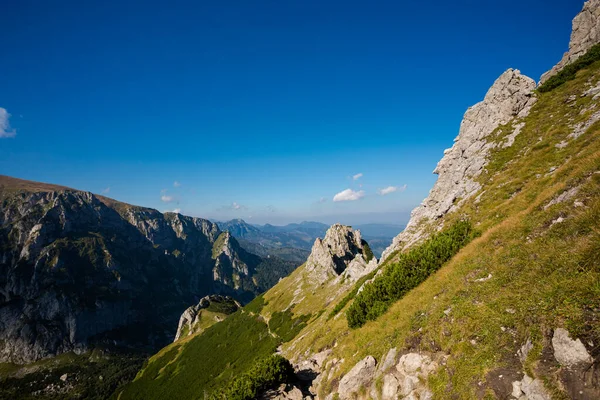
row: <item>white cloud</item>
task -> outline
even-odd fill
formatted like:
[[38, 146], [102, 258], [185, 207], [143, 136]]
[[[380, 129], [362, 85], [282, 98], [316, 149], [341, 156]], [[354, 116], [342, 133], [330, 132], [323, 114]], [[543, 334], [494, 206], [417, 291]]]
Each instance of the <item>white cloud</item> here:
[[110, 191], [111, 190], [110, 186], [108, 187], [107, 187], [101, 191], [101, 194], [108, 194]]
[[181, 186], [181, 183], [178, 181], [174, 181], [173, 186], [173, 187], [177, 188]]
[[161, 197], [161, 201], [166, 202], [164, 203], [169, 203], [175, 201], [175, 198], [176, 197], [164, 194]]
[[232, 204], [232, 208], [235, 210], [239, 210], [242, 206], [236, 202], [233, 202]]
[[351, 189], [347, 189], [337, 194], [336, 194], [333, 199], [334, 202], [351, 201], [352, 201], [358, 200], [365, 196], [365, 192], [362, 190], [358, 191], [354, 191]]
[[11, 115], [7, 111], [7, 110], [1, 107], [0, 108], [0, 138], [12, 138], [16, 136], [16, 131], [10, 127], [9, 119]]
[[175, 213], [179, 213], [177, 214], [181, 213], [181, 209], [180, 208], [176, 208], [171, 212]]
[[400, 187], [394, 186], [390, 186], [378, 190], [378, 193], [383, 196], [396, 192], [402, 192], [405, 190], [406, 190], [407, 185], [406, 184]]
[[361, 178], [362, 176], [363, 178], [363, 173], [359, 173], [352, 176], [353, 180], [355, 180], [355, 181]]
[[321, 197], [319, 201], [319, 203], [323, 203], [327, 202], [327, 198], [323, 197]]

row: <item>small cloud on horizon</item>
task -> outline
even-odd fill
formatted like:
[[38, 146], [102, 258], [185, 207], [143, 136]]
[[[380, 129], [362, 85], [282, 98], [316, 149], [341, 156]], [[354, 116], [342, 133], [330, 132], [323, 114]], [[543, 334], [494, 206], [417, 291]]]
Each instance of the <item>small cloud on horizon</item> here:
[[319, 203], [323, 203], [327, 202], [327, 198], [323, 197], [322, 197], [319, 199]]
[[353, 175], [353, 177], [352, 177], [354, 181], [355, 181], [361, 178], [362, 176], [363, 178], [363, 173], [360, 173]]
[[107, 187], [101, 191], [101, 194], [108, 194], [110, 191], [111, 190], [110, 186], [108, 187]]
[[175, 201], [175, 198], [176, 197], [164, 194], [161, 197], [161, 201], [165, 202], [166, 203], [170, 203]]
[[9, 122], [10, 115], [11, 116], [5, 108], [0, 107], [0, 138], [14, 138], [16, 135], [16, 130], [12, 129]]
[[181, 209], [180, 208], [176, 208], [171, 212], [175, 213], [179, 213], [177, 214], [181, 213]]
[[402, 192], [406, 190], [407, 186], [406, 184], [400, 187], [394, 186], [390, 186], [378, 190], [378, 193], [383, 196], [396, 192]]
[[173, 187], [177, 188], [181, 186], [181, 183], [178, 181], [174, 181], [173, 186]]
[[351, 189], [347, 189], [343, 191], [338, 193], [333, 197], [333, 201], [336, 202], [351, 201], [355, 201], [360, 199], [364, 197], [365, 193], [363, 190], [357, 191], [355, 191]]

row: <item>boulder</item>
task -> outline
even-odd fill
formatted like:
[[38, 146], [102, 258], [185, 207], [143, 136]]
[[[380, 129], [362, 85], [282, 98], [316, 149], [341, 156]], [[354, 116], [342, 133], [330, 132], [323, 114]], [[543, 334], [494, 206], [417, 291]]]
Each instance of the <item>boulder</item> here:
[[554, 349], [554, 355], [557, 361], [563, 366], [569, 368], [579, 364], [588, 364], [594, 361], [581, 341], [579, 339], [575, 340], [571, 339], [568, 332], [564, 328], [556, 328], [552, 340], [552, 345]]
[[376, 361], [372, 356], [368, 356], [356, 364], [340, 381], [338, 388], [338, 393], [341, 400], [347, 399], [351, 399], [354, 394], [358, 393], [362, 389], [366, 389], [373, 379], [376, 369]]

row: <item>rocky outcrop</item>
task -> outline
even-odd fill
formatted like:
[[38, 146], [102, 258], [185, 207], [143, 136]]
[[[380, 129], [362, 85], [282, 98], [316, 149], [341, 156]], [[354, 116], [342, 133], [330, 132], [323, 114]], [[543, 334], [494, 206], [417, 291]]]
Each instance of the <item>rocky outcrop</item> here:
[[[345, 375], [340, 379], [336, 394], [341, 399], [365, 399], [369, 398], [380, 400], [411, 399], [432, 399], [433, 395], [426, 385], [427, 378], [439, 368], [439, 363], [429, 355], [421, 353], [410, 353], [404, 354], [399, 357], [397, 349], [393, 347], [378, 366], [373, 356], [368, 356], [359, 362]], [[328, 398], [334, 398], [334, 392]]]
[[0, 176], [0, 338], [0, 362], [28, 362], [70, 351], [83, 351], [89, 348], [118, 345], [151, 348], [163, 346], [172, 340], [176, 322], [185, 308], [211, 293], [227, 294], [246, 301], [267, 288], [257, 285], [253, 273], [262, 259], [240, 249], [234, 239], [219, 240], [221, 233], [215, 224], [206, 220], [129, 205], [87, 192]]
[[582, 10], [573, 20], [572, 26], [573, 26], [569, 45], [569, 49], [563, 56], [560, 62], [549, 71], [542, 75], [540, 82], [543, 83], [561, 70], [567, 65], [575, 61], [587, 52], [591, 47], [600, 42], [600, 0], [589, 0], [584, 5]]
[[350, 399], [361, 390], [366, 390], [366, 386], [371, 383], [376, 370], [376, 360], [371, 356], [367, 356], [366, 358], [358, 362], [340, 381], [337, 391], [341, 400]]
[[210, 317], [213, 321], [204, 322], [204, 326], [221, 321], [225, 316], [238, 310], [242, 305], [230, 296], [210, 295], [201, 299], [198, 304], [187, 308], [183, 313], [180, 318], [174, 341], [176, 341], [183, 337], [191, 335], [200, 332], [199, 325], [203, 316], [203, 310], [210, 310], [214, 313]]
[[329, 229], [323, 239], [317, 238], [314, 244], [310, 255], [306, 263], [306, 269], [318, 283], [322, 283], [333, 277], [342, 276], [352, 281], [356, 280], [372, 271], [377, 265], [377, 261], [374, 257], [366, 241], [363, 240], [359, 230], [354, 230], [350, 227], [339, 224], [334, 224]]
[[498, 145], [489, 141], [489, 135], [500, 126], [527, 115], [535, 101], [533, 94], [536, 84], [533, 80], [523, 75], [517, 70], [509, 69], [500, 76], [488, 91], [483, 101], [469, 108], [464, 116], [459, 133], [452, 148], [445, 150], [443, 157], [433, 172], [439, 176], [428, 196], [419, 206], [412, 211], [410, 220], [405, 230], [393, 240], [392, 245], [383, 252], [382, 260], [384, 260], [393, 252], [414, 244], [425, 236], [427, 223], [438, 220], [446, 214], [457, 208], [466, 200], [479, 191], [480, 185], [476, 180], [486, 166], [490, 149]]
[[554, 355], [557, 361], [564, 367], [570, 368], [580, 364], [590, 364], [594, 361], [587, 351], [584, 345], [579, 339], [575, 340], [571, 339], [568, 332], [562, 328], [556, 328], [552, 340], [552, 344], [554, 351]]

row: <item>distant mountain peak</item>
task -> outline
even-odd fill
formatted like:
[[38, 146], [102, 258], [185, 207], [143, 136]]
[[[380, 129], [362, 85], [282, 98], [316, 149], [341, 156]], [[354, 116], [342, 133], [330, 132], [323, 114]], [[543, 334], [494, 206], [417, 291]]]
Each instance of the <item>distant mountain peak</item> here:
[[334, 224], [327, 231], [323, 239], [317, 238], [314, 243], [311, 253], [307, 261], [307, 270], [320, 284], [331, 278], [344, 275], [352, 280], [356, 280], [373, 270], [377, 265], [377, 261], [374, 257], [366, 241], [362, 239], [360, 231], [352, 229], [351, 227], [339, 224]]

